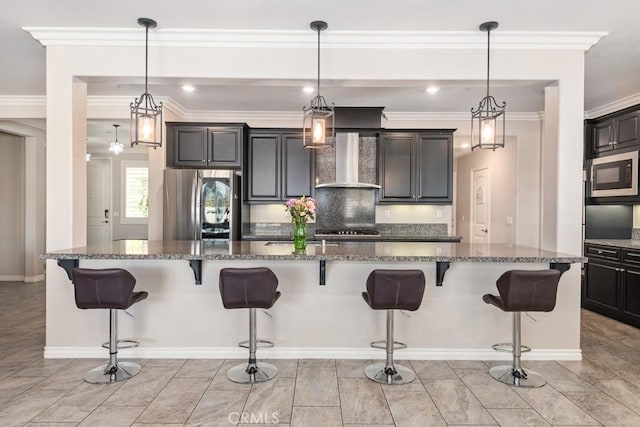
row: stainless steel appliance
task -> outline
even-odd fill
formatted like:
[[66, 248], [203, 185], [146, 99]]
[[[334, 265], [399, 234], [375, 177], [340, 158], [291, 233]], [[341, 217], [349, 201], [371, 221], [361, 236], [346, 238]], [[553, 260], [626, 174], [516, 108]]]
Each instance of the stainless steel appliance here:
[[623, 153], [593, 159], [591, 169], [591, 197], [633, 196], [638, 196], [638, 151]]
[[238, 172], [227, 170], [166, 169], [164, 177], [164, 240], [206, 240], [213, 239], [240, 240], [240, 200], [241, 178]]

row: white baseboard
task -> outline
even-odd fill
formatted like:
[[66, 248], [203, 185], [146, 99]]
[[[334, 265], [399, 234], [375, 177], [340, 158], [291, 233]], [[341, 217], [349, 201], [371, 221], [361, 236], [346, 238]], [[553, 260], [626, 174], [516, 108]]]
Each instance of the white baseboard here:
[[43, 274], [41, 275], [34, 276], [14, 275], [0, 275], [0, 282], [4, 281], [17, 282], [35, 282], [44, 281], [45, 279], [45, 275]]
[[0, 275], [0, 281], [6, 281], [19, 282], [23, 282], [25, 278], [25, 276], [23, 275]]
[[[119, 356], [125, 358], [140, 358], [161, 359], [165, 358], [188, 359], [245, 359], [248, 354], [246, 349], [234, 347], [204, 347], [182, 348], [138, 347], [137, 348], [120, 350]], [[262, 359], [384, 359], [384, 351], [370, 348], [313, 348], [276, 347], [269, 349], [259, 349], [258, 356]], [[490, 349], [444, 349], [414, 348], [394, 352], [394, 358], [398, 360], [511, 360], [511, 354], [497, 352]], [[100, 347], [45, 347], [44, 358], [104, 358], [107, 352]], [[581, 349], [546, 349], [536, 350], [523, 354], [523, 360], [550, 360], [579, 361], [583, 359]]]

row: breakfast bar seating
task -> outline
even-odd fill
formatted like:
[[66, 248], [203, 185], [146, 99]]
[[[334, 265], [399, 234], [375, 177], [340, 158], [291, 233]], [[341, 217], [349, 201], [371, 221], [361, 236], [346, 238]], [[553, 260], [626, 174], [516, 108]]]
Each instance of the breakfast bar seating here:
[[277, 373], [277, 368], [273, 365], [265, 362], [257, 363], [256, 351], [259, 344], [263, 348], [274, 347], [272, 342], [257, 339], [256, 330], [256, 308], [270, 309], [282, 294], [277, 290], [278, 280], [273, 271], [265, 267], [255, 268], [225, 268], [220, 271], [219, 285], [223, 306], [227, 309], [234, 309], [249, 308], [249, 340], [242, 342], [238, 345], [249, 349], [248, 363], [234, 366], [227, 373], [228, 380], [238, 383], [249, 383], [264, 382], [273, 378]]
[[495, 379], [503, 383], [518, 387], [542, 387], [546, 382], [544, 377], [537, 373], [523, 368], [521, 364], [521, 351], [530, 351], [529, 347], [521, 346], [521, 312], [550, 312], [555, 308], [560, 272], [556, 270], [542, 270], [536, 271], [513, 270], [503, 273], [497, 281], [499, 296], [489, 294], [483, 295], [483, 302], [493, 305], [504, 311], [513, 313], [513, 328], [512, 332], [513, 340], [511, 344], [496, 344], [492, 347], [498, 351], [511, 351], [513, 355], [512, 364], [496, 366], [490, 369], [490, 375]]
[[129, 362], [117, 362], [118, 349], [136, 347], [138, 342], [130, 340], [118, 340], [117, 331], [117, 310], [126, 310], [134, 304], [147, 298], [149, 292], [132, 292], [137, 281], [127, 270], [114, 268], [110, 269], [97, 269], [75, 268], [73, 272], [73, 281], [75, 293], [76, 306], [81, 309], [109, 309], [110, 325], [108, 342], [102, 345], [109, 350], [109, 363], [91, 370], [83, 376], [86, 382], [93, 383], [112, 383], [126, 380], [138, 374], [141, 368], [137, 363]]
[[388, 270], [378, 269], [371, 272], [366, 283], [366, 291], [362, 293], [364, 300], [372, 310], [387, 310], [387, 322], [386, 341], [375, 341], [371, 343], [372, 347], [386, 349], [386, 363], [377, 363], [367, 366], [364, 371], [366, 376], [373, 381], [385, 384], [392, 384], [396, 385], [409, 383], [415, 380], [416, 374], [409, 368], [394, 364], [393, 355], [393, 350], [407, 348], [406, 344], [394, 341], [394, 310], [401, 310], [416, 311], [420, 306], [423, 298], [425, 287], [425, 277], [422, 270]]

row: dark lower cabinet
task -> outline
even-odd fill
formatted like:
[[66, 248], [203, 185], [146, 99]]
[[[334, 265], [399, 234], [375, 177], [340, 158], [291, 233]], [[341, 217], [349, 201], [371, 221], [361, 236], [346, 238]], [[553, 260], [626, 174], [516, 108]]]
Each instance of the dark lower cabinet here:
[[585, 267], [585, 279], [583, 284], [582, 301], [583, 307], [625, 323], [640, 327], [640, 251], [596, 245], [585, 245], [585, 254], [589, 261]]
[[623, 283], [622, 306], [623, 315], [628, 318], [634, 320], [636, 326], [640, 326], [640, 266], [623, 265]]
[[618, 311], [620, 306], [620, 287], [621, 283], [620, 272], [620, 264], [605, 261], [590, 259], [586, 267], [586, 271], [588, 279], [585, 285], [584, 294], [585, 306], [592, 306], [586, 308], [596, 308], [603, 311], [614, 313]]
[[295, 133], [288, 131], [280, 131], [252, 130], [249, 137], [248, 152], [248, 160], [246, 169], [247, 177], [247, 201], [251, 203], [264, 203], [284, 201], [294, 197], [309, 196], [314, 195], [314, 179], [315, 181], [313, 150], [303, 149], [302, 133]]

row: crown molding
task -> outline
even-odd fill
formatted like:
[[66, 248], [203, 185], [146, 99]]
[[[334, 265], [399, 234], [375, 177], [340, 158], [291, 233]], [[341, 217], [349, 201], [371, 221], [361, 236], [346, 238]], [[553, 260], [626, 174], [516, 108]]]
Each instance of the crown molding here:
[[13, 122], [29, 127], [41, 130], [42, 131], [46, 131], [46, 120], [44, 119], [14, 119]]
[[46, 107], [46, 96], [42, 95], [0, 95], [0, 106], [9, 106], [32, 107]]
[[[448, 121], [453, 121], [470, 120], [471, 116], [470, 112], [383, 112], [388, 121], [429, 121], [433, 120]], [[507, 112], [505, 116], [507, 121], [539, 121], [540, 117], [538, 112]]]
[[585, 111], [584, 118], [588, 119], [600, 117], [604, 115], [618, 111], [625, 108], [640, 104], [640, 92], [635, 94], [631, 95], [601, 106], [595, 108], [587, 111]]
[[[267, 121], [286, 122], [301, 121], [301, 111], [246, 111], [190, 110], [184, 107], [170, 97], [157, 97], [156, 99], [162, 102], [165, 109], [176, 115], [179, 119], [187, 121], [215, 121], [263, 122]], [[458, 121], [470, 119], [470, 112], [385, 112], [386, 121], [390, 122], [397, 121]], [[46, 96], [0, 96], [0, 107], [46, 107]], [[120, 96], [87, 96], [87, 107], [104, 107], [127, 108], [135, 97]], [[506, 121], [540, 121], [543, 117], [542, 112], [507, 112]], [[636, 103], [640, 103], [640, 95], [639, 93]]]
[[[306, 30], [175, 29], [159, 29], [149, 32], [149, 46], [162, 47], [282, 48], [317, 48], [317, 36], [313, 32]], [[323, 35], [323, 49], [357, 48], [365, 49], [486, 49], [486, 37], [481, 31], [330, 31]], [[44, 46], [145, 46], [140, 28], [37, 27], [22, 27]], [[492, 49], [538, 49], [587, 50], [609, 33], [605, 32], [561, 32], [539, 31], [501, 31], [494, 34], [491, 41]]]

